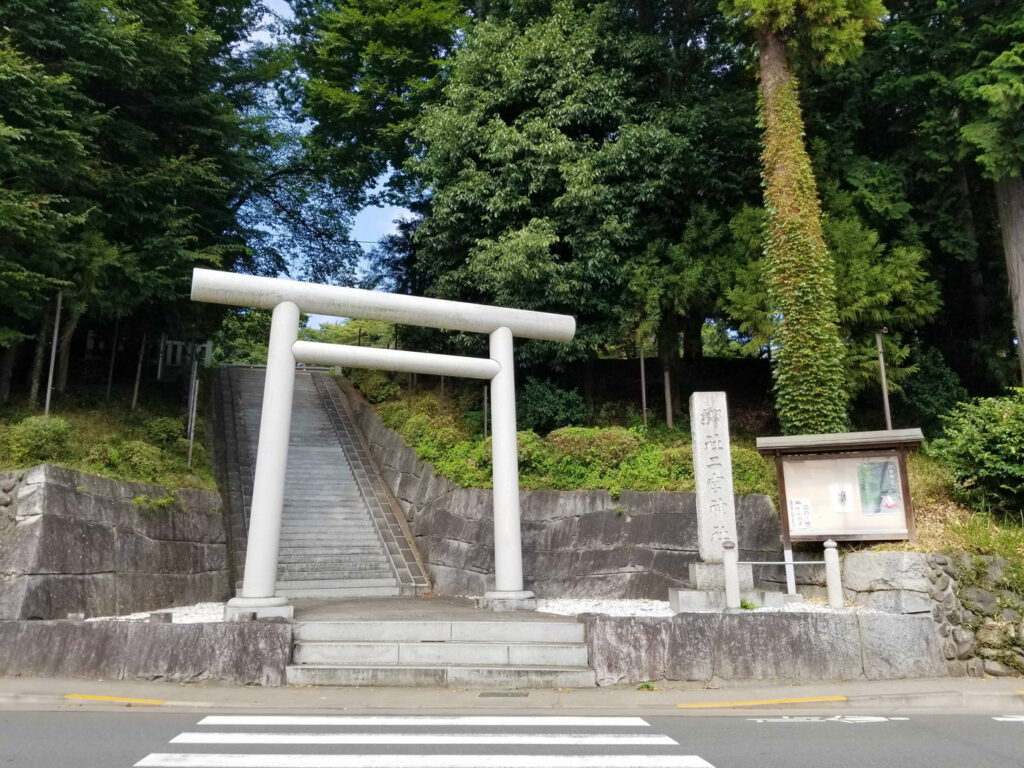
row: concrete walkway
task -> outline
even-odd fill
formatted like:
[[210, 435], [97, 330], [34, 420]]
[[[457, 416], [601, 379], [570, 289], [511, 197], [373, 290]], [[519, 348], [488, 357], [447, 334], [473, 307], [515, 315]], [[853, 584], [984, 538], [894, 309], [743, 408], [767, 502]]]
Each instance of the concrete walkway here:
[[796, 710], [801, 714], [828, 712], [892, 713], [935, 712], [950, 714], [961, 712], [1024, 713], [1024, 679], [932, 679], [903, 681], [828, 683], [798, 686], [765, 685], [712, 689], [684, 683], [656, 683], [653, 690], [638, 690], [636, 686], [573, 690], [523, 690], [512, 694], [472, 690], [408, 688], [247, 688], [213, 684], [181, 684], [127, 681], [116, 682], [48, 678], [44, 679], [0, 678], [0, 708], [44, 710], [75, 708], [114, 708], [137, 707], [236, 710], [290, 710], [301, 712], [339, 710], [367, 712], [539, 713], [569, 710], [594, 713], [641, 712], [647, 715], [679, 715], [742, 714]]
[[542, 613], [532, 611], [498, 612], [477, 608], [473, 600], [466, 598], [421, 596], [411, 597], [345, 599], [296, 599], [291, 601], [295, 608], [294, 621], [308, 621], [370, 620], [379, 621], [466, 621], [515, 622], [532, 621], [577, 623], [576, 617]]

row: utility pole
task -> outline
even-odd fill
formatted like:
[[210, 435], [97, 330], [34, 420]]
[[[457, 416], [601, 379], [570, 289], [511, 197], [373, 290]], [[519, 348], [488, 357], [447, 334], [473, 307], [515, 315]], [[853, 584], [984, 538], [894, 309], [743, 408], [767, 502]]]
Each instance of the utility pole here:
[[44, 416], [49, 416], [52, 389], [57, 348], [62, 304], [62, 290], [58, 291], [57, 299], [50, 359], [47, 387], [45, 401]]

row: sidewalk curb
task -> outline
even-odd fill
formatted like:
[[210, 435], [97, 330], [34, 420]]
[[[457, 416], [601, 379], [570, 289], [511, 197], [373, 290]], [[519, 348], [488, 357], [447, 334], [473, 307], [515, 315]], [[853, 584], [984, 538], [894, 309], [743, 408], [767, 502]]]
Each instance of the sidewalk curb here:
[[[1024, 691], [984, 693], [950, 690], [920, 692], [823, 696], [794, 699], [763, 699], [723, 701], [652, 701], [648, 704], [624, 703], [608, 706], [597, 706], [592, 702], [580, 702], [576, 708], [564, 700], [543, 702], [522, 700], [518, 707], [501, 706], [502, 712], [578, 709], [583, 710], [613, 710], [646, 712], [651, 716], [720, 715], [753, 712], [793, 710], [879, 710], [890, 712], [917, 710], [925, 711], [1010, 713], [1024, 711]], [[40, 708], [53, 709], [81, 708], [90, 709], [195, 710], [354, 711], [353, 702], [299, 701], [210, 701], [163, 699], [146, 699], [82, 693], [55, 694], [13, 693], [0, 692], [0, 710]], [[358, 708], [367, 712], [482, 709], [467, 701], [444, 706], [425, 707], [420, 704], [398, 707], [366, 701]]]

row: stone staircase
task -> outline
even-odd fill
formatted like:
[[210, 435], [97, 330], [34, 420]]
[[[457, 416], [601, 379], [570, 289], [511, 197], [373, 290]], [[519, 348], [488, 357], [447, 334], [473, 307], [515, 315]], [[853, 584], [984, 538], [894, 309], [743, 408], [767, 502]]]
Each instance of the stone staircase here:
[[[277, 594], [289, 598], [334, 598], [391, 596], [426, 588], [426, 577], [415, 572], [416, 562], [409, 563], [412, 545], [398, 546], [389, 527], [382, 531], [367, 502], [367, 494], [373, 493], [365, 478], [357, 478], [345, 446], [336, 431], [331, 403], [324, 400], [309, 371], [296, 372], [278, 568]], [[237, 436], [247, 442], [247, 468], [255, 467], [263, 396], [264, 370], [260, 368], [239, 368], [229, 370], [229, 385], [232, 393]], [[251, 481], [242, 484], [246, 521], [251, 507]], [[244, 550], [237, 534], [233, 540], [236, 560], [244, 565]], [[374, 508], [381, 506], [373, 495]]]
[[419, 686], [507, 689], [530, 688], [578, 688], [595, 686], [595, 672], [589, 667], [582, 623], [553, 617], [549, 620], [535, 618], [528, 620], [359, 620], [295, 622], [293, 664], [287, 668], [287, 683], [297, 685], [392, 686], [414, 687]]

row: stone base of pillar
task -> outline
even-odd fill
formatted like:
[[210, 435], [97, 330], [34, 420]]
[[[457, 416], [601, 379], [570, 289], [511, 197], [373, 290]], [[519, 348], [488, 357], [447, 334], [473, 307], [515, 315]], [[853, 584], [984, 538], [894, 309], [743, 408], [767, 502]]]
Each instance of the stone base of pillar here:
[[[724, 568], [722, 563], [706, 562], [688, 564], [688, 573], [691, 587], [696, 590], [725, 590]], [[738, 568], [740, 590], [749, 591], [754, 589], [754, 579], [752, 566], [748, 564], [740, 564]]]
[[256, 618], [277, 617], [292, 619], [294, 614], [294, 606], [288, 604], [287, 598], [281, 597], [251, 598], [236, 597], [229, 600], [225, 607], [224, 614], [224, 621], [234, 621], [242, 618], [239, 614], [254, 613]]
[[486, 593], [483, 597], [476, 600], [477, 607], [497, 612], [520, 611], [535, 611], [537, 607], [537, 601], [535, 595], [532, 591], [495, 591]]

